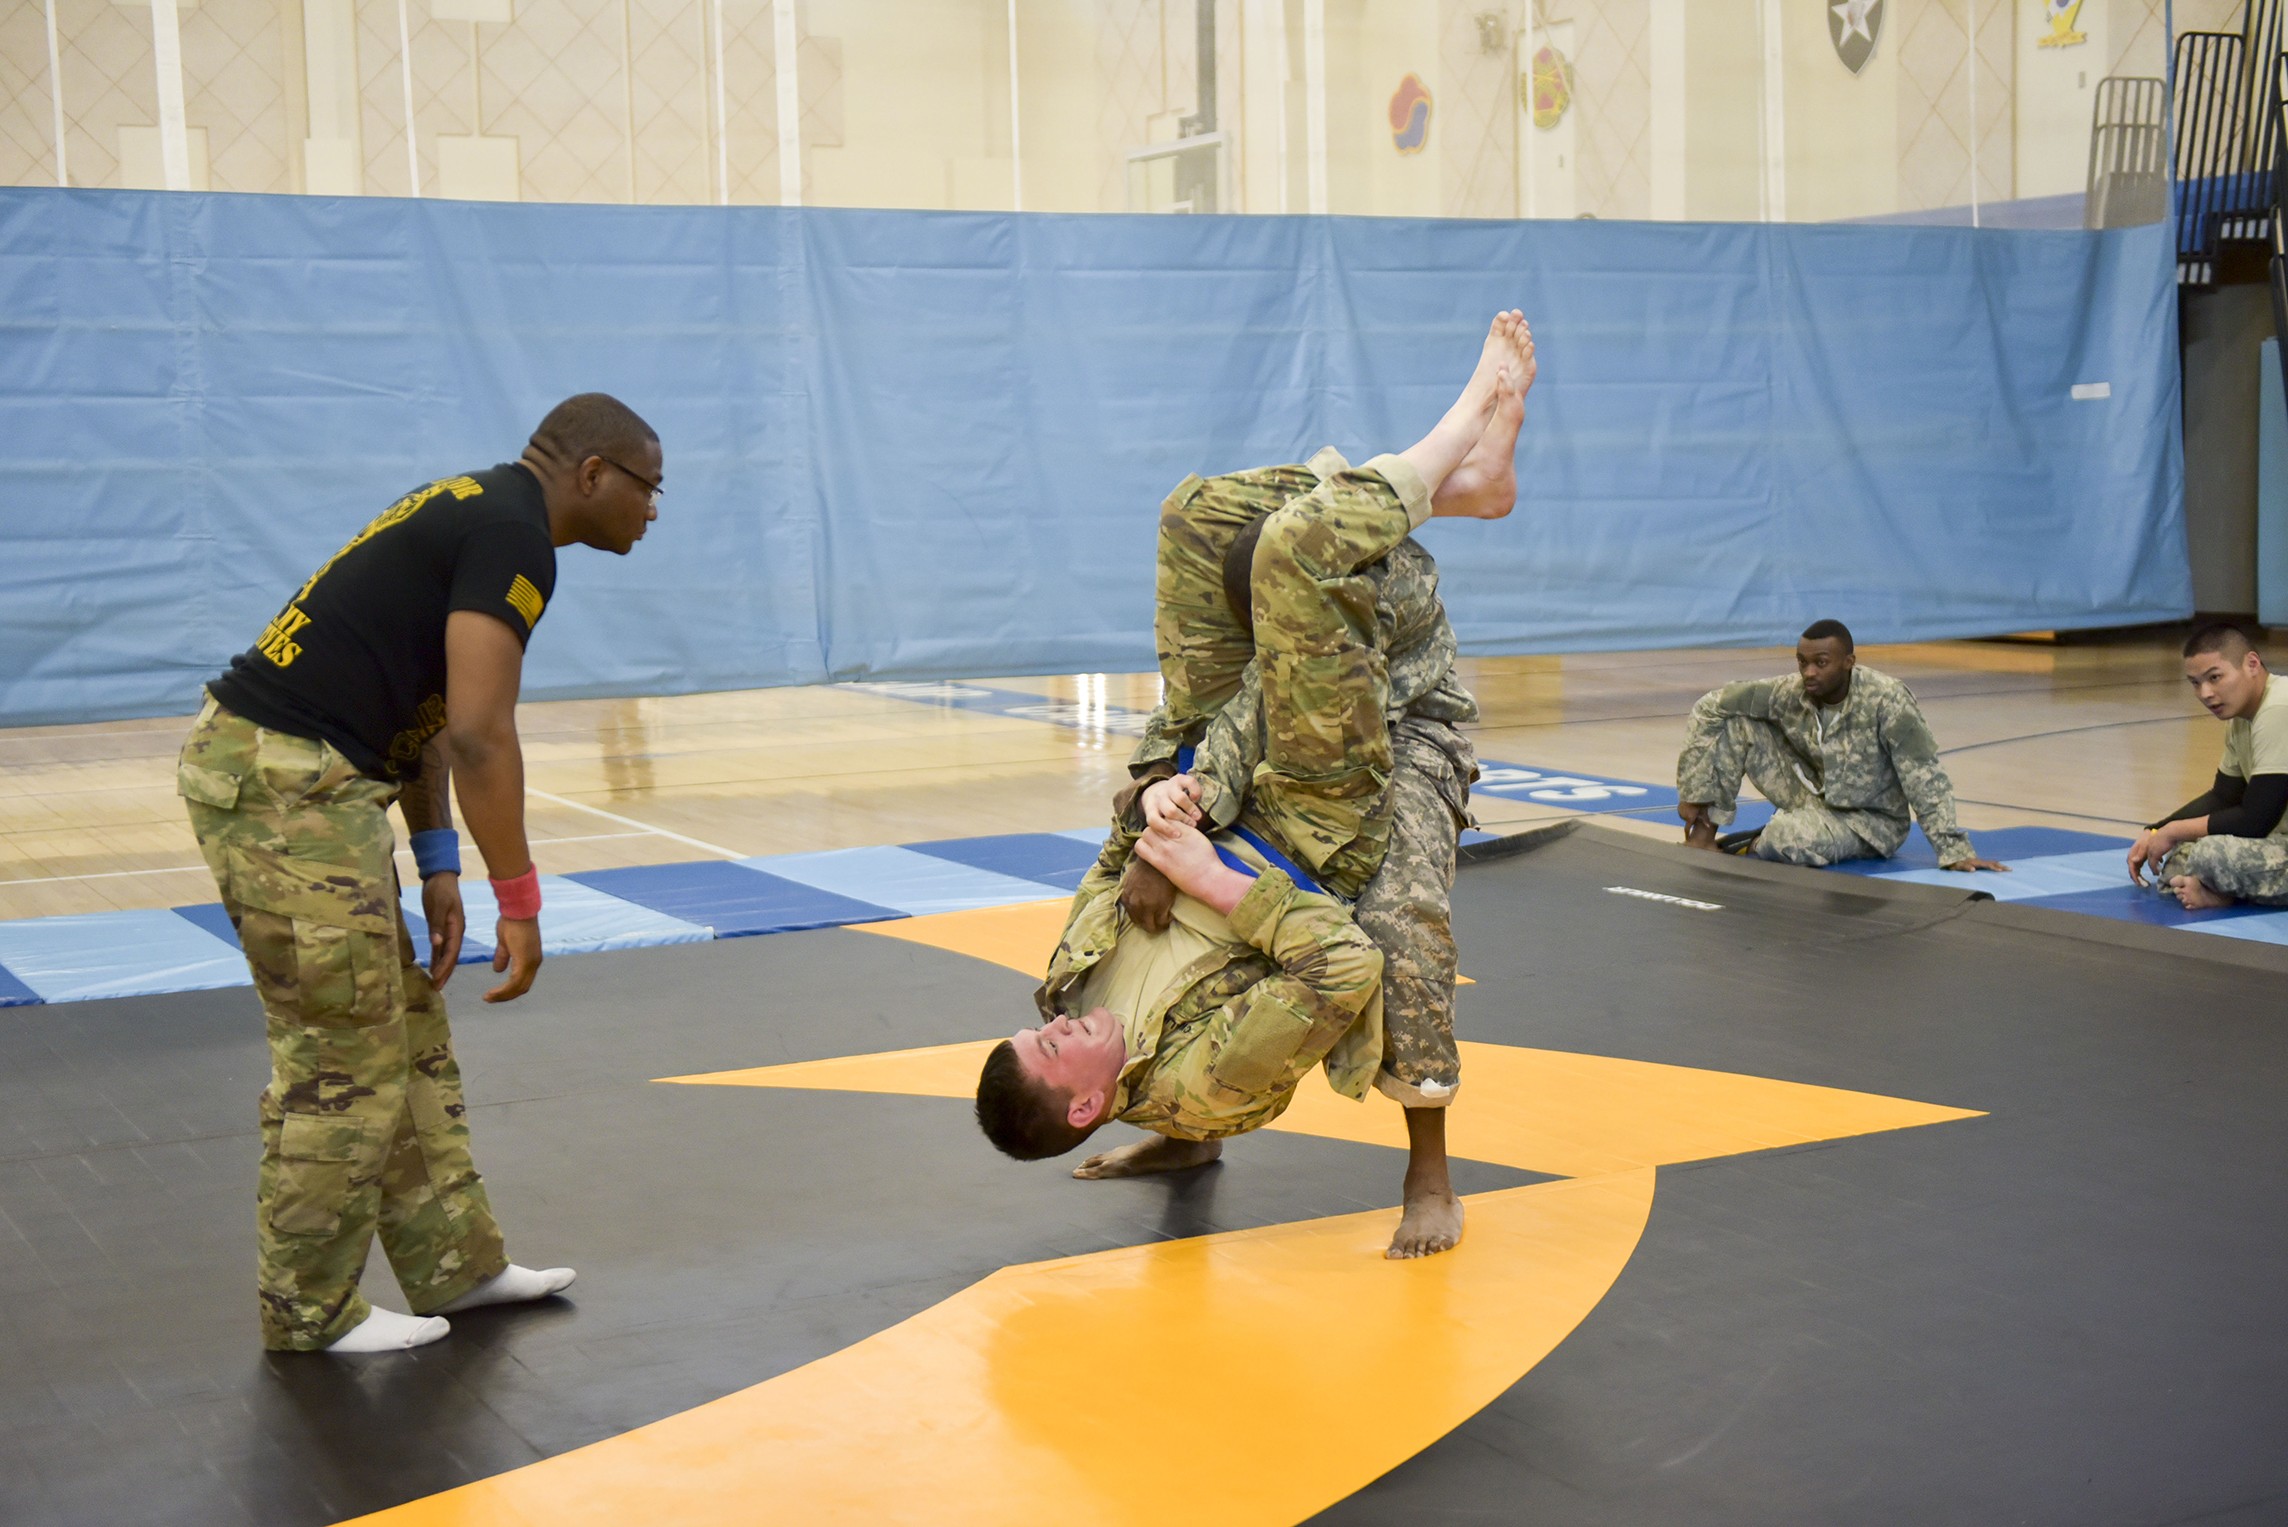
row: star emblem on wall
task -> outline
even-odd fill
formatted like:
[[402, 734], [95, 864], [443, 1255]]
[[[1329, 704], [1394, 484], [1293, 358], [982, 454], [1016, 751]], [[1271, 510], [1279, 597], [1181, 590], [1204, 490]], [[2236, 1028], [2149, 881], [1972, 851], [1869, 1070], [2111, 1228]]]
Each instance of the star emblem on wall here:
[[1861, 72], [1873, 52], [1882, 27], [1884, 0], [1838, 0], [1827, 8], [1831, 41], [1841, 62], [1855, 75]]

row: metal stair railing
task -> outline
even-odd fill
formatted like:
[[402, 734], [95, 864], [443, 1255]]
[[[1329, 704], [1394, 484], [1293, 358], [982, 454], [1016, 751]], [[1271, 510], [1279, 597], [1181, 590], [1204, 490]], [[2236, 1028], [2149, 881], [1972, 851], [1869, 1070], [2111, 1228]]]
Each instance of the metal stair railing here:
[[2108, 77], [2100, 81], [2095, 94], [2085, 201], [2085, 227], [2092, 229], [2118, 228], [2161, 222], [2168, 214], [2166, 132], [2166, 81], [2148, 77]]
[[2233, 182], [2241, 175], [2246, 134], [2244, 40], [2237, 34], [2188, 32], [2178, 38], [2174, 79], [2175, 159], [2177, 182], [2177, 240], [2179, 283], [2203, 287], [2213, 282], [2218, 241], [2227, 207], [2238, 200]]
[[2267, 114], [2273, 123], [2275, 159], [2270, 234], [2269, 286], [2275, 322], [2278, 362], [2282, 369], [2284, 396], [2288, 396], [2288, 53], [2276, 58]]
[[2188, 32], [2177, 39], [2173, 100], [2179, 280], [2184, 285], [2212, 285], [2221, 242], [2267, 237], [2277, 196], [2284, 131], [2274, 96], [2275, 74], [2283, 43], [2283, 0], [2248, 0], [2241, 34]]

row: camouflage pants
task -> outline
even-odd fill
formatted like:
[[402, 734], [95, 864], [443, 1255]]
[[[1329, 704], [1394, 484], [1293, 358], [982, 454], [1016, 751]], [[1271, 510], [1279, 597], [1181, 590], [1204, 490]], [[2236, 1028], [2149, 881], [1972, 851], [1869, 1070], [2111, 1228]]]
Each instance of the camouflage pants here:
[[2160, 872], [2164, 879], [2191, 874], [2213, 890], [2241, 901], [2274, 906], [2288, 905], [2288, 843], [2217, 834], [2185, 843], [2171, 851]]
[[1251, 566], [1255, 649], [1262, 691], [1263, 759], [1249, 785], [1246, 815], [1340, 895], [1357, 896], [1381, 866], [1391, 837], [1393, 752], [1387, 717], [1388, 670], [1379, 639], [1376, 587], [1358, 570], [1406, 538], [1412, 522], [1397, 492], [1371, 472], [1339, 473], [1267, 519]]
[[263, 1148], [258, 1177], [258, 1296], [264, 1344], [279, 1351], [323, 1349], [364, 1319], [370, 1309], [357, 1286], [375, 1231], [414, 1312], [433, 1310], [506, 1267], [505, 1247], [471, 1157], [462, 1091], [443, 1002], [419, 965], [399, 906], [387, 809], [395, 787], [364, 777], [328, 744], [257, 727], [208, 700], [184, 747], [177, 775], [195, 833], [242, 943], [266, 1016], [272, 1075], [259, 1103]]
[[1816, 867], [1879, 855], [1878, 851], [1827, 806], [1802, 773], [1802, 765], [1774, 726], [1751, 717], [1726, 717], [1721, 729], [1689, 740], [1678, 767], [1680, 799], [1708, 804], [1711, 821], [1727, 826], [1736, 816], [1737, 794], [1744, 775], [1774, 807], [1774, 816], [1757, 838], [1754, 853], [1764, 860]]
[[1189, 738], [1237, 692], [1243, 669], [1254, 658], [1254, 635], [1226, 601], [1223, 578], [1224, 557], [1241, 530], [1316, 488], [1320, 477], [1307, 466], [1274, 466], [1208, 478], [1188, 477], [1162, 504], [1156, 555], [1155, 638], [1164, 691], [1161, 713], [1171, 734]]
[[1389, 790], [1394, 806], [1390, 845], [1382, 865], [1355, 905], [1355, 918], [1383, 952], [1384, 1057], [1376, 1088], [1408, 1108], [1443, 1107], [1452, 1103], [1461, 1079], [1453, 1026], [1457, 962], [1450, 903], [1460, 828], [1467, 820], [1468, 787], [1477, 774], [1474, 752], [1464, 735], [1444, 723], [1408, 717], [1392, 728], [1396, 767]]

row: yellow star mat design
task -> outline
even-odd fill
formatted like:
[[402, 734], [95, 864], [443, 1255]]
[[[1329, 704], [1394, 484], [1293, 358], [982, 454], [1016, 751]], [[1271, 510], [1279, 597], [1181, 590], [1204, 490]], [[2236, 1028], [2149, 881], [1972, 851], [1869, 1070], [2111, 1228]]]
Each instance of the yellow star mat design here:
[[[1465, 1042], [1466, 1089], [1449, 1125], [1453, 1154], [1562, 1179], [1468, 1197], [1465, 1241], [1453, 1253], [1409, 1262], [1382, 1259], [1396, 1210], [1304, 1221], [1006, 1267], [915, 1317], [785, 1375], [603, 1442], [358, 1520], [393, 1527], [782, 1522], [980, 1524], [1057, 1520], [1162, 1527], [1167, 1505], [1152, 1464], [1165, 1438], [1180, 1438], [1184, 1475], [1208, 1488], [1216, 1523], [1291, 1524], [1340, 1500], [1447, 1434], [1527, 1373], [1583, 1321], [1621, 1274], [1646, 1227], [1659, 1166], [1975, 1117], [1971, 1111], [1852, 1091], [1633, 1060]], [[968, 1100], [990, 1039], [960, 1044], [667, 1079], [675, 1084], [807, 1089]], [[869, 930], [1038, 971], [1064, 903], [901, 920]], [[1377, 1095], [1361, 1105], [1309, 1084], [1274, 1130], [1404, 1148], [1402, 1113]], [[978, 1171], [1011, 1169], [980, 1145]]]

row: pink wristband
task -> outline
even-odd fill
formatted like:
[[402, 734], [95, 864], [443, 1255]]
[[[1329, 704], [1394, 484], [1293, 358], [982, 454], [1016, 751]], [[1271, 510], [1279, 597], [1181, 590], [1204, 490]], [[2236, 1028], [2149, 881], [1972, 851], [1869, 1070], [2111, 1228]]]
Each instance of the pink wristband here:
[[490, 881], [500, 916], [507, 919], [526, 920], [537, 918], [542, 905], [538, 873], [536, 865], [517, 877], [505, 880], [494, 878]]

